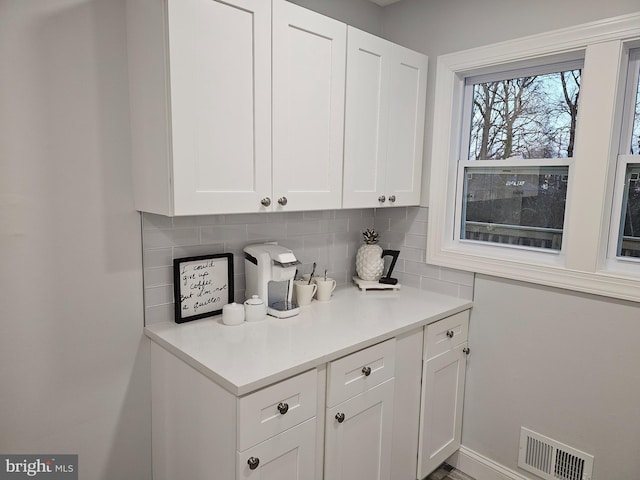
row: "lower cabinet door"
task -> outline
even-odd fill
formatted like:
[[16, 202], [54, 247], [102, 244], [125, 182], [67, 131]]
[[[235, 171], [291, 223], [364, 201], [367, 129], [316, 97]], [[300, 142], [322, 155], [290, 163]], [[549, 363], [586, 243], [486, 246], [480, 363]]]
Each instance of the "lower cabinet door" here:
[[238, 454], [237, 479], [266, 480], [314, 480], [315, 468], [316, 417], [314, 417], [261, 443]]
[[390, 470], [394, 385], [393, 378], [327, 410], [325, 434], [325, 480], [390, 480]]
[[423, 479], [435, 469], [459, 448], [461, 439], [462, 413], [466, 363], [465, 343], [428, 360], [425, 364], [423, 371], [420, 429], [418, 459], [418, 478]]

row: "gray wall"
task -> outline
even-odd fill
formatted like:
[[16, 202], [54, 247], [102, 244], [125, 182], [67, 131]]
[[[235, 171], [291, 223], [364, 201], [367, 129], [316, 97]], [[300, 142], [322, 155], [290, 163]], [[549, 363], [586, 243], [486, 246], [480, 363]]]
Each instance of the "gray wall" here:
[[[594, 480], [637, 480], [640, 466], [637, 450], [640, 443], [640, 418], [636, 409], [640, 397], [639, 354], [634, 342], [640, 338], [640, 306], [515, 282], [479, 277], [475, 283], [470, 339], [472, 352], [468, 369], [462, 444], [511, 469], [516, 469], [520, 425], [524, 426], [595, 455]], [[425, 158], [428, 167], [433, 117], [435, 62], [438, 55], [608, 17], [639, 11], [638, 0], [563, 0], [518, 1], [506, 0], [405, 0], [384, 9], [383, 36], [429, 55], [430, 63]]]
[[637, 346], [640, 335], [640, 306], [636, 303], [624, 302], [476, 275], [474, 304], [470, 328], [470, 354], [467, 374], [463, 421], [463, 445], [505, 466], [516, 469], [520, 426], [525, 427], [595, 456], [593, 480], [637, 480], [640, 470], [640, 416], [638, 410], [640, 395], [640, 350]]
[[105, 0], [1, 0], [0, 5], [0, 163], [0, 454], [79, 454], [80, 479], [139, 480], [150, 479], [150, 387], [147, 343], [142, 336], [143, 316], [140, 215], [133, 210], [130, 171], [124, 1]]
[[383, 9], [377, 5], [367, 0], [289, 0], [293, 3], [346, 23], [375, 35], [381, 35]]

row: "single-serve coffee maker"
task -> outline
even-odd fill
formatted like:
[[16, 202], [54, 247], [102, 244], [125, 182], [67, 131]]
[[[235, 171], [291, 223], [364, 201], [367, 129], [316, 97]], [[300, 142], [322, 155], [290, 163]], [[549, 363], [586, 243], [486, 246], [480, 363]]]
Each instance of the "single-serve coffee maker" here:
[[297, 265], [300, 264], [291, 250], [275, 243], [249, 245], [244, 248], [245, 262], [245, 279], [246, 287], [245, 294], [247, 299], [251, 299], [253, 295], [257, 295], [267, 303], [267, 314], [279, 318], [287, 318], [299, 314], [300, 307], [292, 302], [293, 284]]

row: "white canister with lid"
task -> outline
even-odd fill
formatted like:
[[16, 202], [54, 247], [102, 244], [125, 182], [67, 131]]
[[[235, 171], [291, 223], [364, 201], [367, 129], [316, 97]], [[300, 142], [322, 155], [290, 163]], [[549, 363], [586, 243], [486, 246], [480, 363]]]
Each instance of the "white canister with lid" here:
[[248, 322], [264, 320], [267, 312], [265, 302], [256, 295], [253, 295], [252, 298], [248, 299], [244, 302], [245, 316], [246, 321]]
[[234, 302], [229, 304], [224, 305], [222, 309], [222, 320], [225, 325], [238, 325], [244, 322], [245, 318], [245, 314], [243, 306]]

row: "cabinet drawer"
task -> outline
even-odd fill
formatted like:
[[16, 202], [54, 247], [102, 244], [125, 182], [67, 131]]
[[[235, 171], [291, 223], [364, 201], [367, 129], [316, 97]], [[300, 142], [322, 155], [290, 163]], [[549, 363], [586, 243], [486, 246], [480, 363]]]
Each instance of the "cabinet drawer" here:
[[271, 437], [316, 415], [317, 395], [317, 370], [314, 369], [243, 397], [238, 400], [238, 451], [243, 451]]
[[426, 333], [424, 343], [424, 355], [426, 359], [432, 358], [443, 353], [468, 340], [469, 315], [469, 311], [467, 310], [426, 326]]
[[328, 375], [328, 383], [327, 406], [332, 407], [365, 391], [389, 379], [394, 377], [395, 353], [395, 339], [391, 339], [334, 361], [329, 364]]

